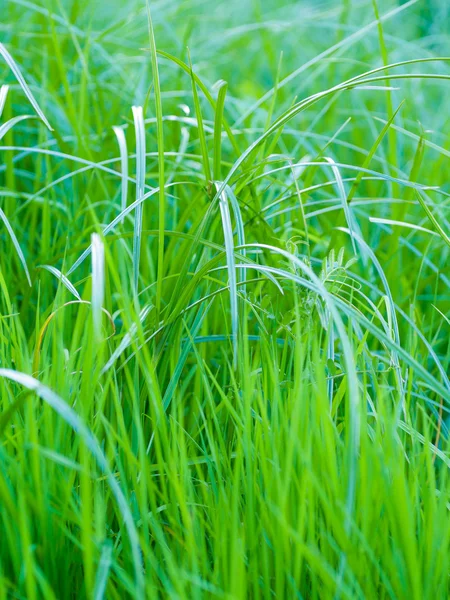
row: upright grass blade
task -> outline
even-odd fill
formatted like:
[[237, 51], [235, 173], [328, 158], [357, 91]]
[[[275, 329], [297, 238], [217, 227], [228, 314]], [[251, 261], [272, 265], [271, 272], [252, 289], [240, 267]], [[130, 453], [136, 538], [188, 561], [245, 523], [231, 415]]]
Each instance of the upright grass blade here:
[[[143, 198], [145, 189], [146, 141], [145, 140], [145, 131], [142, 107], [133, 105], [132, 110], [133, 114], [136, 140], [136, 201]], [[134, 226], [133, 247], [133, 277], [134, 291], [137, 296], [138, 289], [140, 266], [141, 239], [142, 231], [142, 214], [143, 208], [141, 202], [136, 205]]]
[[[244, 258], [246, 255], [245, 242], [245, 230], [244, 223], [241, 212], [240, 208], [239, 203], [232, 189], [228, 185], [224, 190], [227, 198], [230, 201], [236, 226], [237, 244], [241, 248], [240, 252]], [[246, 277], [246, 273], [245, 269], [240, 271], [240, 283], [245, 283]], [[242, 290], [245, 295], [246, 289], [245, 284], [242, 289]]]
[[[380, 17], [377, 0], [372, 0], [372, 4], [375, 17], [377, 20], [377, 26], [380, 50], [383, 64], [387, 67], [389, 63], [387, 49], [386, 47], [382, 22]], [[389, 166], [392, 173], [397, 166], [397, 148], [395, 131], [389, 127], [388, 132], [389, 147], [388, 151], [389, 159]], [[388, 119], [392, 122], [394, 118], [393, 104], [389, 78], [387, 77], [386, 80], [386, 102]], [[385, 73], [388, 76], [388, 72]]]
[[105, 286], [105, 262], [103, 242], [98, 234], [92, 234], [91, 242], [92, 248], [92, 311], [94, 335], [97, 343], [101, 341], [102, 335], [101, 331], [102, 317], [102, 311], [104, 302]]
[[214, 164], [213, 168], [214, 178], [217, 181], [221, 181], [222, 153], [222, 127], [224, 106], [227, 89], [227, 83], [221, 79], [216, 85], [218, 90], [218, 94], [215, 114], [214, 129]]
[[[172, 55], [162, 50], [157, 50], [158, 55], [167, 59], [177, 65], [182, 70], [195, 80], [195, 82], [204, 95], [210, 105], [215, 112], [217, 103], [215, 101], [212, 95], [205, 84], [192, 70], [189, 66], [175, 56]], [[224, 117], [223, 120], [223, 126], [226, 132], [228, 138], [237, 156], [242, 152], [236, 138], [230, 125]]]
[[209, 156], [205, 133], [203, 120], [201, 107], [197, 89], [197, 84], [194, 75], [189, 50], [188, 51], [189, 63], [192, 89], [194, 106], [197, 122], [198, 133], [200, 146], [202, 157], [202, 163], [207, 185], [209, 185], [212, 180], [211, 171], [209, 161]]
[[3, 112], [6, 101], [7, 95], [9, 90], [9, 86], [5, 84], [0, 87], [0, 116], [1, 118]]
[[[299, 187], [298, 180], [298, 175], [295, 168], [292, 163], [291, 159], [288, 159], [292, 174], [292, 180], [294, 184], [295, 190], [298, 200], [300, 211], [302, 218], [305, 240], [307, 247], [308, 256], [311, 251], [311, 246], [308, 231], [307, 218], [306, 220], [305, 210], [303, 205], [302, 194]], [[306, 157], [307, 159], [310, 157]]]
[[103, 600], [105, 596], [107, 582], [112, 562], [113, 549], [111, 541], [107, 539], [103, 544], [102, 547], [101, 555], [97, 573], [94, 594], [94, 600]]
[[[225, 243], [228, 277], [228, 283], [230, 291], [231, 319], [231, 323], [233, 343], [233, 363], [235, 368], [237, 367], [238, 349], [238, 327], [239, 323], [236, 272], [234, 253], [233, 231], [226, 192], [224, 189], [220, 197], [219, 204]], [[216, 182], [216, 187], [220, 187], [220, 182]]]
[[122, 177], [121, 184], [121, 211], [124, 211], [127, 205], [128, 189], [128, 153], [126, 139], [123, 128], [114, 126], [113, 130], [116, 136], [118, 143], [120, 152], [121, 166]]
[[[13, 73], [31, 104], [38, 115], [50, 131], [54, 131], [53, 130], [30, 90], [23, 76], [22, 75], [18, 66], [11, 55], [3, 44], [0, 41], [0, 53], [3, 57]], [[6, 97], [6, 90], [4, 93]]]
[[152, 78], [155, 97], [155, 108], [157, 124], [158, 177], [159, 187], [159, 227], [158, 250], [157, 284], [156, 289], [156, 313], [159, 314], [161, 308], [162, 294], [162, 286], [164, 274], [164, 245], [166, 205], [165, 196], [165, 181], [164, 138], [162, 101], [158, 65], [158, 60], [152, 20], [150, 10], [149, 0], [146, 0], [148, 19], [148, 24], [152, 71]]

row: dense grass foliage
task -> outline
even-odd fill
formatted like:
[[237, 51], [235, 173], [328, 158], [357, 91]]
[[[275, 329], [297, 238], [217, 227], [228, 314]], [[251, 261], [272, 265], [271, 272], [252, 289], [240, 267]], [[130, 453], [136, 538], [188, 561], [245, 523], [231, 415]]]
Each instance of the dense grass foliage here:
[[449, 596], [450, 544], [449, 417], [450, 403], [449, 156], [449, 4], [441, 1], [347, 0], [226, 0], [151, 0], [148, 8], [143, 0], [0, 0], [0, 599], [130, 598], [225, 599], [443, 599]]

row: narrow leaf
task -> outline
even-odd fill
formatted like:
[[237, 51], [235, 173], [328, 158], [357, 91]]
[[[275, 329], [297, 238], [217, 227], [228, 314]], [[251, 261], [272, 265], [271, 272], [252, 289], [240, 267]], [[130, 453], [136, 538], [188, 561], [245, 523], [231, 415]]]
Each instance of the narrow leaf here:
[[104, 300], [105, 286], [105, 279], [104, 248], [103, 243], [99, 235], [94, 233], [91, 238], [92, 248], [92, 310], [94, 330], [94, 334], [97, 341], [101, 341], [101, 332], [102, 312]]
[[121, 211], [125, 210], [127, 205], [128, 187], [128, 155], [126, 139], [123, 128], [114, 126], [113, 130], [117, 138], [120, 152], [121, 164], [121, 171], [122, 175], [121, 184]]
[[28, 99], [36, 112], [41, 119], [50, 131], [53, 131], [53, 129], [49, 123], [23, 77], [19, 68], [13, 58], [4, 45], [0, 41], [0, 53], [4, 58], [6, 62], [12, 71], [23, 90]]
[[[136, 139], [136, 200], [143, 197], [144, 193], [145, 179], [145, 157], [146, 153], [145, 134], [143, 111], [141, 106], [132, 106], [133, 113]], [[138, 287], [141, 241], [142, 225], [142, 214], [143, 208], [141, 202], [136, 206], [133, 245], [133, 279], [135, 292], [137, 295]]]
[[15, 234], [5, 214], [0, 207], [0, 218], [4, 223], [7, 229], [12, 241], [19, 259], [22, 264], [25, 271], [28, 283], [31, 288], [31, 280], [29, 272], [24, 255], [20, 247], [19, 243]]
[[79, 300], [82, 300], [78, 292], [74, 286], [64, 274], [60, 270], [53, 266], [49, 265], [39, 265], [37, 268], [45, 269], [54, 275], [67, 289], [71, 293]]

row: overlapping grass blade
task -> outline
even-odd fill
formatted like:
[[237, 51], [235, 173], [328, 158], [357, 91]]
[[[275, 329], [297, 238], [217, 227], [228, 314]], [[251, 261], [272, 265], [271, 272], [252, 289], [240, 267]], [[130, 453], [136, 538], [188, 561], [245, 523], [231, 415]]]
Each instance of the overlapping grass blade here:
[[[29, 101], [40, 118], [51, 132], [53, 129], [45, 116], [21, 73], [20, 69], [9, 52], [4, 45], [0, 41], [0, 53], [3, 57], [6, 62], [16, 78], [19, 84], [23, 90]], [[6, 90], [4, 93], [6, 97]]]

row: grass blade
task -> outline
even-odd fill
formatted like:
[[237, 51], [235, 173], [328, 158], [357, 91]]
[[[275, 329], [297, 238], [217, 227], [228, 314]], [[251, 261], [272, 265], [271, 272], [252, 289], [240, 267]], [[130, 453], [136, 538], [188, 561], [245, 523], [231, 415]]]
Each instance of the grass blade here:
[[32, 106], [40, 118], [51, 132], [53, 129], [45, 116], [22, 75], [18, 66], [15, 62], [13, 58], [4, 45], [0, 41], [0, 53], [3, 57], [15, 76], [20, 85]]
[[98, 234], [92, 234], [91, 242], [92, 248], [92, 312], [94, 333], [97, 343], [101, 342], [102, 318], [102, 312], [104, 300], [105, 288], [105, 269], [104, 248], [102, 240]]
[[[404, 101], [402, 101], [397, 108], [393, 114], [388, 120], [380, 132], [363, 163], [362, 168], [366, 170], [369, 166], [374, 156], [376, 151], [390, 128], [396, 116], [404, 104]], [[361, 171], [356, 177], [349, 192], [347, 199], [347, 203], [351, 202], [363, 177], [363, 171]]]
[[156, 306], [157, 320], [161, 309], [162, 289], [162, 285], [164, 273], [164, 247], [165, 217], [166, 211], [165, 190], [164, 136], [162, 103], [158, 65], [158, 57], [157, 53], [152, 20], [150, 10], [149, 1], [147, 0], [147, 11], [152, 70], [152, 78], [155, 97], [155, 107], [157, 123], [157, 140], [158, 162], [159, 202], [159, 226], [158, 249], [157, 283], [156, 292]]
[[5, 84], [0, 87], [0, 116], [1, 118], [4, 108], [9, 88], [9, 86]]
[[81, 300], [81, 296], [79, 294], [77, 290], [67, 277], [58, 269], [56, 267], [49, 265], [39, 265], [37, 268], [43, 269], [48, 271], [54, 275], [66, 288], [77, 300]]
[[[323, 157], [331, 166], [337, 185], [344, 213], [350, 232], [359, 231], [358, 226], [353, 217], [350, 206], [348, 205], [347, 196], [342, 178], [339, 169], [336, 164], [334, 160], [328, 157]], [[351, 235], [351, 241], [354, 253], [356, 256], [356, 247], [353, 235]]]
[[103, 600], [105, 596], [106, 587], [109, 574], [111, 568], [113, 552], [113, 547], [110, 540], [106, 539], [102, 545], [101, 555], [97, 573], [94, 594], [94, 600]]
[[[104, 367], [102, 369], [102, 373], [104, 373], [111, 368], [119, 357], [129, 346], [132, 342], [138, 331], [138, 325], [135, 323], [133, 323], [130, 328], [130, 329], [124, 336], [119, 345], [108, 360]], [[139, 325], [143, 322], [153, 307], [152, 305], [147, 305], [140, 311], [139, 318]]]
[[[7, 122], [0, 126], [0, 140], [4, 137], [9, 130], [16, 124], [24, 120], [36, 118], [37, 117], [26, 115], [22, 115], [9, 119]], [[0, 116], [1, 114], [1, 109], [0, 111]], [[2, 108], [0, 105], [0, 109]]]
[[206, 180], [206, 184], [209, 185], [212, 179], [209, 161], [209, 157], [205, 133], [201, 108], [200, 102], [198, 94], [196, 80], [195, 80], [189, 51], [188, 50], [189, 58], [189, 63], [194, 107], [197, 121], [199, 141], [202, 157], [202, 163]]
[[420, 204], [439, 235], [450, 248], [450, 239], [443, 229], [423, 198], [421, 194], [418, 190], [415, 190], [417, 198]]
[[221, 175], [222, 159], [222, 129], [224, 106], [227, 89], [227, 83], [221, 79], [216, 85], [218, 90], [218, 94], [215, 114], [214, 131], [214, 164], [213, 168], [214, 178], [217, 182], [222, 179]]
[[121, 184], [121, 211], [125, 210], [127, 205], [128, 189], [128, 155], [126, 139], [123, 128], [114, 126], [113, 130], [117, 138], [118, 143], [120, 152], [122, 177]]
[[[219, 205], [225, 242], [226, 256], [228, 275], [228, 283], [230, 291], [231, 318], [233, 345], [234, 367], [237, 367], [238, 331], [238, 325], [239, 321], [238, 312], [238, 301], [237, 290], [236, 271], [234, 253], [233, 233], [227, 195], [224, 189], [220, 196]], [[219, 187], [220, 183], [216, 181], [216, 187]]]
[[31, 280], [29, 272], [25, 258], [15, 234], [5, 214], [0, 207], [0, 218], [4, 223], [10, 236], [15, 249], [20, 261], [21, 262], [25, 272], [29, 286], [31, 287]]
[[[146, 152], [145, 131], [143, 115], [143, 111], [141, 106], [133, 106], [132, 109], [133, 114], [136, 139], [136, 201], [144, 196]], [[143, 211], [142, 202], [136, 205], [133, 244], [133, 281], [135, 294], [139, 293], [138, 292], [139, 272], [141, 244], [142, 224], [142, 217]]]

